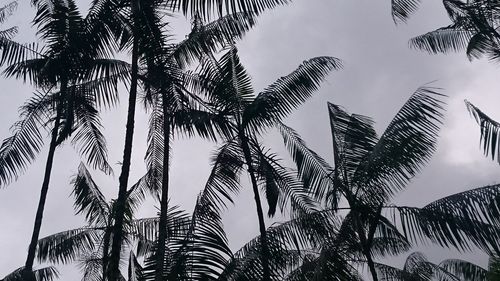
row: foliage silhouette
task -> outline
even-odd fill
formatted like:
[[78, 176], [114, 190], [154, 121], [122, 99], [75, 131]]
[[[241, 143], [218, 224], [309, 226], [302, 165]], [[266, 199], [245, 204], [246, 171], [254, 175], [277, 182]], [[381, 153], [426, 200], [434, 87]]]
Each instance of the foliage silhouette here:
[[[82, 17], [73, 1], [60, 2], [32, 1], [38, 11], [33, 22], [38, 28], [38, 34], [46, 44], [45, 48], [38, 50], [35, 44], [20, 44], [6, 38], [1, 39], [2, 54], [0, 64], [7, 64], [4, 74], [30, 82], [42, 91], [28, 101], [21, 109], [21, 120], [13, 126], [13, 136], [5, 140], [0, 147], [0, 184], [6, 184], [18, 176], [35, 157], [43, 145], [43, 140], [40, 129], [53, 122], [51, 137], [44, 178], [32, 236], [24, 270], [29, 276], [33, 264], [37, 242], [41, 226], [44, 207], [48, 190], [55, 149], [71, 136], [80, 153], [87, 158], [88, 163], [110, 174], [111, 168], [107, 161], [107, 152], [103, 135], [100, 131], [101, 125], [97, 110], [99, 103], [103, 105], [110, 104], [115, 100], [117, 80], [112, 76], [128, 67], [122, 62], [100, 56], [106, 54], [90, 32], [89, 19]], [[35, 276], [25, 277], [29, 280]]]
[[[38, 241], [37, 257], [40, 262], [65, 263], [79, 262], [83, 272], [83, 280], [104, 280], [109, 256], [113, 219], [114, 201], [106, 202], [100, 189], [93, 180], [90, 173], [84, 164], [80, 164], [79, 171], [72, 181], [75, 212], [85, 216], [88, 226], [61, 232], [43, 238]], [[135, 246], [140, 257], [149, 253], [158, 231], [159, 218], [150, 218], [134, 219], [134, 214], [145, 198], [147, 192], [147, 186], [142, 178], [141, 180], [131, 187], [127, 193], [125, 233], [123, 243], [125, 248], [131, 248]], [[171, 239], [185, 235], [189, 225], [189, 217], [175, 207], [168, 209], [168, 219], [166, 227], [166, 231]]]
[[231, 193], [237, 192], [241, 186], [237, 182], [245, 164], [251, 182], [258, 216], [261, 248], [260, 254], [262, 266], [262, 280], [271, 280], [271, 272], [268, 259], [270, 255], [259, 188], [264, 190], [269, 207], [268, 216], [274, 216], [278, 202], [282, 208], [291, 199], [294, 208], [309, 207], [306, 192], [295, 178], [294, 174], [282, 166], [277, 156], [261, 144], [258, 137], [288, 115], [310, 97], [318, 89], [320, 84], [330, 72], [341, 67], [340, 61], [332, 57], [318, 57], [306, 61], [290, 74], [279, 79], [256, 96], [253, 91], [250, 78], [241, 64], [235, 47], [231, 47], [218, 61], [208, 56], [201, 74], [213, 83], [212, 94], [209, 98], [209, 102], [220, 112], [227, 116], [228, 128], [232, 129], [232, 136], [225, 139], [214, 160], [214, 169], [211, 174], [224, 173], [216, 176], [217, 181], [208, 181], [225, 197], [231, 201]]

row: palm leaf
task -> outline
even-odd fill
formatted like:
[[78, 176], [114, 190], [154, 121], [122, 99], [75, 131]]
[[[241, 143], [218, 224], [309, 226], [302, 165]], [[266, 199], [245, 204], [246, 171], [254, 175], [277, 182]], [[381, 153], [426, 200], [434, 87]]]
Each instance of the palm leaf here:
[[308, 99], [318, 90], [321, 83], [332, 70], [339, 70], [342, 66], [340, 60], [332, 57], [316, 57], [303, 62], [295, 71], [286, 76], [282, 77], [268, 87], [255, 98], [253, 102], [246, 107], [243, 116], [243, 125], [253, 131], [260, 132], [264, 126], [272, 126], [279, 122]]
[[480, 141], [483, 151], [486, 156], [491, 155], [492, 160], [496, 159], [499, 164], [500, 162], [500, 151], [498, 148], [500, 143], [500, 139], [498, 135], [500, 131], [500, 124], [495, 121], [478, 108], [471, 103], [467, 101], [465, 101], [467, 109], [474, 118], [480, 127], [481, 132]]
[[344, 187], [349, 187], [352, 179], [357, 169], [368, 153], [372, 151], [378, 140], [377, 135], [373, 127], [374, 122], [371, 118], [360, 115], [348, 113], [340, 107], [334, 104], [328, 103], [328, 107], [332, 136], [334, 156], [335, 172], [333, 176], [336, 179], [341, 179]]
[[[37, 269], [32, 272], [34, 276], [36, 281], [52, 281], [59, 278], [59, 273], [55, 267], [50, 266], [48, 267], [42, 267], [44, 268]], [[22, 267], [17, 269], [3, 278], [2, 281], [24, 281], [23, 272], [24, 268]]]
[[0, 147], [0, 184], [5, 185], [18, 177], [19, 173], [23, 172], [31, 162], [32, 163], [43, 145], [43, 137], [40, 131], [40, 127], [42, 127], [50, 117], [48, 115], [53, 105], [53, 97], [48, 93], [46, 94], [36, 93], [34, 97], [27, 101], [20, 109], [21, 120], [15, 123], [11, 128], [13, 135], [3, 141]]
[[105, 226], [111, 211], [109, 206], [99, 188], [94, 181], [90, 173], [82, 162], [78, 169], [78, 174], [73, 178], [72, 183], [74, 187], [72, 194], [75, 198], [74, 207], [77, 214], [83, 213], [89, 224], [98, 224], [101, 226]]
[[460, 280], [470, 280], [485, 281], [487, 280], [488, 272], [487, 270], [479, 266], [463, 260], [455, 259], [448, 259], [441, 262], [439, 266], [443, 268], [447, 271], [452, 273], [454, 275]]
[[333, 172], [334, 169], [330, 167], [326, 161], [313, 151], [307, 147], [305, 143], [293, 129], [279, 122], [278, 128], [283, 138], [285, 145], [289, 151], [297, 167], [298, 173], [305, 186], [310, 188], [311, 193], [315, 194], [315, 198], [320, 200], [324, 198], [329, 191], [333, 190], [332, 180], [330, 176]]
[[105, 138], [101, 131], [102, 127], [101, 121], [97, 111], [92, 104], [90, 104], [82, 98], [81, 104], [75, 109], [76, 119], [75, 127], [76, 131], [71, 143], [76, 146], [79, 152], [86, 158], [86, 162], [94, 168], [102, 171], [107, 174], [112, 174], [113, 171], [107, 159], [108, 155]]
[[256, 23], [255, 15], [253, 13], [243, 12], [234, 14], [227, 15], [209, 23], [205, 24], [196, 17], [191, 31], [187, 38], [176, 45], [171, 55], [176, 60], [177, 64], [183, 68], [200, 59], [207, 53], [218, 51], [217, 48], [225, 47], [237, 39], [241, 39]]
[[0, 7], [0, 23], [4, 23], [7, 18], [12, 15], [15, 10], [16, 10], [18, 5], [17, 1], [12, 1], [8, 3], [3, 5], [4, 6]]
[[413, 241], [422, 241], [423, 238], [427, 238], [436, 243], [442, 246], [448, 247], [452, 246], [461, 250], [469, 250], [473, 244], [489, 253], [494, 252], [498, 253], [500, 250], [498, 243], [500, 236], [498, 229], [500, 221], [500, 212], [499, 203], [500, 189], [499, 185], [492, 185], [478, 188], [451, 195], [435, 201], [421, 208], [403, 207], [395, 207], [400, 215], [400, 221], [404, 234]]
[[199, 73], [204, 80], [211, 81], [212, 88], [209, 88], [210, 94], [207, 101], [212, 103], [214, 107], [222, 111], [227, 111], [232, 113], [239, 112], [242, 108], [242, 104], [250, 102], [252, 100], [254, 92], [251, 83], [251, 79], [241, 62], [237, 53], [237, 49], [233, 45], [218, 61], [214, 61], [214, 58], [209, 56], [209, 58], [202, 61], [202, 69]]
[[147, 169], [148, 180], [150, 192], [155, 195], [159, 194], [162, 185], [163, 173], [163, 157], [166, 149], [170, 149], [170, 147], [166, 148], [164, 146], [164, 121], [162, 101], [157, 99], [152, 104], [152, 108], [150, 113], [147, 140], [148, 145], [146, 151], [145, 158]]
[[77, 260], [87, 253], [92, 251], [98, 247], [102, 234], [102, 230], [90, 227], [84, 227], [61, 232], [39, 239], [37, 247], [37, 257], [40, 262], [46, 262], [66, 264]]
[[268, 9], [271, 9], [291, 2], [291, 0], [211, 0], [207, 1], [203, 0], [170, 0], [165, 4], [174, 11], [180, 10], [185, 14], [196, 15], [200, 15], [204, 18], [209, 18], [215, 16], [220, 16], [224, 14], [234, 14], [238, 12], [251, 12], [259, 14]]
[[409, 17], [418, 10], [419, 6], [420, 6], [421, 0], [391, 0], [392, 15], [394, 22], [398, 23], [399, 22], [406, 22]]
[[226, 205], [226, 200], [232, 203], [232, 198], [231, 194], [237, 193], [240, 188], [239, 180], [240, 174], [243, 168], [244, 162], [241, 156], [241, 149], [235, 140], [230, 140], [218, 149], [212, 158], [213, 167], [206, 184], [204, 190], [202, 197], [218, 208], [224, 208]]
[[367, 200], [371, 202], [381, 202], [403, 188], [420, 170], [429, 159], [435, 150], [438, 135], [443, 117], [443, 106], [442, 95], [434, 88], [422, 87], [417, 90], [403, 106], [392, 120], [371, 152], [359, 166], [353, 178], [353, 183], [362, 188], [363, 193], [362, 200]]
[[432, 54], [454, 52], [456, 52], [467, 49], [469, 42], [473, 36], [473, 32], [471, 31], [462, 29], [461, 26], [455, 24], [449, 26], [438, 29], [416, 37], [412, 38], [409, 43], [410, 47], [426, 51]]
[[34, 43], [22, 44], [9, 39], [8, 37], [0, 36], [0, 66], [6, 65], [10, 65], [22, 62], [31, 59], [41, 58], [45, 57], [38, 48], [38, 44]]
[[317, 211], [317, 204], [309, 196], [309, 192], [304, 188], [297, 175], [292, 171], [282, 166], [276, 154], [271, 152], [255, 141], [252, 141], [253, 155], [256, 159], [252, 161], [256, 166], [255, 170], [259, 181], [265, 192], [269, 207], [268, 216], [274, 216], [277, 206], [284, 212], [286, 207], [290, 201], [291, 212], [308, 213]]

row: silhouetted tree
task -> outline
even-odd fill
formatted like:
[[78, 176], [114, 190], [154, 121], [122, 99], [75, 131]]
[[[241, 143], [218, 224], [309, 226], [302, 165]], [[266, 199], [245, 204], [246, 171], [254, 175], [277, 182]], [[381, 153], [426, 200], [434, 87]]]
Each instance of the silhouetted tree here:
[[[37, 256], [39, 261], [64, 264], [79, 261], [83, 270], [83, 280], [103, 280], [108, 262], [113, 222], [113, 201], [108, 203], [98, 187], [92, 178], [90, 173], [84, 165], [80, 164], [78, 173], [72, 181], [74, 188], [72, 194], [75, 200], [74, 206], [76, 213], [84, 215], [88, 226], [65, 231], [42, 238], [38, 242]], [[138, 256], [148, 255], [151, 250], [151, 245], [155, 238], [159, 223], [158, 218], [149, 218], [135, 219], [134, 214], [144, 199], [147, 191], [147, 185], [144, 177], [128, 190], [126, 204], [127, 210], [123, 244], [130, 248], [136, 243]], [[165, 231], [171, 239], [185, 235], [190, 222], [189, 217], [176, 207], [168, 209], [168, 218]], [[136, 258], [134, 253], [131, 259]]]
[[[202, 73], [209, 81], [213, 81], [212, 95], [209, 101], [217, 110], [227, 116], [228, 127], [234, 131], [233, 136], [226, 141], [219, 149], [216, 161], [221, 161], [231, 170], [222, 170], [233, 175], [242, 173], [243, 165], [246, 165], [251, 182], [258, 216], [261, 248], [262, 280], [270, 280], [270, 270], [268, 262], [270, 255], [267, 238], [259, 187], [264, 188], [269, 207], [268, 216], [274, 216], [278, 202], [285, 204], [295, 191], [299, 194], [304, 193], [302, 187], [286, 169], [280, 165], [276, 155], [267, 150], [258, 140], [258, 136], [287, 116], [294, 109], [311, 97], [329, 73], [341, 67], [340, 61], [332, 57], [318, 57], [306, 61], [290, 74], [281, 78], [257, 95], [253, 91], [250, 78], [246, 72], [237, 55], [237, 50], [233, 46], [218, 62], [212, 57], [207, 58], [204, 69]], [[240, 187], [228, 183], [227, 189], [224, 193], [225, 197], [230, 198], [230, 193], [235, 191]], [[304, 199], [299, 197], [298, 202]]]
[[92, 166], [109, 173], [112, 169], [107, 162], [107, 153], [104, 139], [100, 131], [100, 121], [97, 111], [97, 107], [114, 103], [117, 78], [112, 76], [129, 68], [122, 62], [106, 58], [107, 50], [94, 36], [89, 23], [91, 19], [81, 17], [74, 1], [32, 1], [38, 11], [33, 23], [38, 27], [38, 34], [47, 46], [39, 52], [35, 44], [20, 44], [4, 38], [0, 43], [2, 55], [0, 64], [7, 64], [4, 74], [30, 82], [42, 91], [31, 99], [22, 107], [21, 114], [22, 119], [13, 128], [14, 135], [3, 142], [0, 148], [0, 179], [2, 184], [6, 184], [13, 179], [32, 162], [43, 144], [40, 128], [52, 123], [51, 138], [44, 177], [32, 237], [24, 270], [28, 275], [31, 270], [35, 255], [36, 245], [41, 227], [43, 212], [49, 185], [51, 171], [56, 147], [72, 136], [73, 142]]

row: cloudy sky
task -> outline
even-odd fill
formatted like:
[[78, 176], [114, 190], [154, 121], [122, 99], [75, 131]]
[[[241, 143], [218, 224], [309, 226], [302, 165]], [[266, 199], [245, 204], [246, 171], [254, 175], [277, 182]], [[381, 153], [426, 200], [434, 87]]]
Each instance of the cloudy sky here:
[[[479, 129], [466, 111], [463, 100], [468, 99], [493, 117], [500, 119], [500, 112], [496, 111], [500, 97], [500, 71], [497, 66], [484, 61], [469, 62], [464, 54], [431, 55], [408, 48], [408, 38], [448, 24], [443, 8], [438, 1], [425, 1], [421, 10], [405, 25], [395, 25], [390, 15], [390, 1], [350, 0], [296, 0], [291, 4], [268, 12], [260, 17], [258, 25], [238, 45], [243, 62], [253, 79], [254, 88], [258, 90], [291, 71], [304, 60], [316, 56], [326, 55], [338, 57], [344, 61], [345, 69], [332, 74], [317, 95], [285, 122], [298, 130], [312, 148], [330, 162], [332, 158], [331, 143], [326, 106], [327, 101], [342, 105], [354, 112], [371, 116], [377, 121], [377, 129], [381, 132], [408, 97], [421, 85], [431, 82], [449, 96], [447, 117], [440, 139], [438, 150], [431, 162], [406, 190], [395, 199], [396, 203], [414, 206], [422, 206], [431, 201], [452, 193], [498, 182], [500, 178], [498, 165], [483, 156], [479, 148]], [[40, 189], [47, 148], [18, 181], [0, 191], [0, 277], [24, 264]], [[172, 165], [171, 202], [191, 211], [197, 194], [201, 190], [209, 172], [209, 157], [215, 146], [210, 143], [196, 139], [178, 139], [174, 145], [174, 156]], [[78, 156], [69, 144], [57, 151], [45, 213], [41, 236], [84, 225], [82, 218], [73, 216], [70, 179], [78, 168]], [[110, 162], [115, 163], [115, 179], [95, 173], [95, 178], [109, 200], [117, 195], [119, 166], [122, 156], [126, 111], [126, 106], [123, 102], [120, 107], [104, 113], [105, 134], [109, 142]], [[235, 250], [258, 233], [256, 216], [252, 197], [248, 187], [230, 208], [224, 220], [231, 245]], [[21, 82], [2, 78], [0, 82], [0, 139], [9, 136], [9, 127], [18, 118], [17, 108], [32, 94], [32, 89]], [[147, 117], [138, 106], [131, 183], [143, 175]], [[35, 11], [26, 3], [21, 3], [17, 12], [2, 28], [14, 25], [21, 27], [17, 41], [28, 42], [35, 40], [30, 23]], [[429, 247], [424, 250], [432, 261], [438, 261], [451, 255], [469, 259], [484, 264], [487, 258], [479, 254], [461, 254]], [[188, 28], [185, 19], [180, 16], [172, 20], [172, 28], [178, 39], [182, 39]], [[277, 134], [270, 133], [266, 138], [266, 143], [280, 152], [285, 151]], [[64, 280], [75, 280], [79, 274], [74, 267], [65, 267], [62, 271]], [[157, 210], [149, 203], [141, 212], [140, 216], [153, 216]], [[88, 6], [89, 0], [78, 0], [83, 12]], [[126, 92], [122, 92], [122, 101], [126, 101]]]

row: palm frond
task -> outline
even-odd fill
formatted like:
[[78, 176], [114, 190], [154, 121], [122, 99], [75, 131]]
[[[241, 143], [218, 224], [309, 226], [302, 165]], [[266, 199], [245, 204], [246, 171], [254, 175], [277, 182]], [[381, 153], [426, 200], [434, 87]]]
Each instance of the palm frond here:
[[411, 39], [409, 43], [410, 47], [422, 50], [432, 54], [453, 52], [457, 52], [462, 50], [466, 50], [469, 45], [469, 41], [470, 41], [474, 34], [472, 31], [462, 29], [460, 26], [454, 25], [449, 25], [451, 26], [441, 28], [427, 33], [422, 35], [417, 36]]
[[18, 5], [17, 1], [12, 1], [0, 7], [0, 23], [4, 23], [7, 18], [12, 15], [15, 10], [16, 10]]
[[195, 133], [199, 136], [206, 139], [215, 140], [220, 136], [229, 139], [233, 136], [233, 129], [231, 125], [224, 114], [220, 113], [214, 113], [208, 110], [207, 110], [192, 107], [181, 110], [175, 112], [173, 116], [173, 122], [177, 128], [178, 134], [184, 134], [191, 137], [195, 135]]
[[488, 270], [485, 269], [479, 266], [464, 260], [454, 259], [448, 259], [441, 262], [441, 263], [438, 265], [454, 275], [460, 280], [471, 280], [484, 281], [488, 280], [487, 278], [488, 274]]
[[438, 135], [444, 114], [442, 94], [438, 93], [438, 89], [426, 87], [421, 87], [415, 92], [394, 117], [373, 149], [359, 165], [352, 182], [361, 188], [364, 195], [361, 199], [373, 202], [382, 202], [404, 187], [420, 170], [430, 158], [435, 150]]
[[[170, 149], [170, 147], [164, 148], [164, 118], [163, 114], [169, 114], [163, 112], [162, 101], [156, 100], [155, 101], [152, 106], [149, 118], [149, 122], [147, 140], [148, 145], [145, 156], [149, 186], [151, 193], [155, 195], [159, 194], [162, 185], [163, 173], [163, 157], [166, 149]], [[170, 124], [166, 125], [170, 127]]]
[[429, 262], [423, 254], [418, 252], [414, 252], [408, 256], [402, 269], [379, 263], [375, 264], [376, 271], [382, 280], [395, 281], [413, 280], [420, 281], [440, 280], [443, 281], [457, 281], [462, 280], [433, 263]]
[[226, 200], [232, 203], [232, 198], [231, 194], [237, 193], [240, 188], [239, 180], [241, 171], [242, 171], [244, 163], [239, 145], [237, 144], [235, 140], [230, 140], [219, 148], [214, 154], [212, 158], [213, 167], [204, 189], [203, 196], [207, 200], [212, 204], [218, 208], [224, 208], [226, 205]]
[[412, 245], [408, 239], [400, 232], [394, 224], [385, 217], [381, 216], [378, 223], [375, 231], [371, 249], [373, 255], [376, 256], [385, 257], [389, 255], [398, 255], [408, 251], [411, 249]]
[[94, 181], [90, 173], [82, 162], [79, 166], [77, 175], [72, 179], [73, 189], [72, 195], [75, 197], [74, 207], [77, 214], [83, 213], [87, 221], [90, 225], [98, 223], [101, 226], [105, 226], [111, 211], [109, 206], [99, 188]]
[[111, 166], [108, 162], [108, 154], [105, 137], [101, 131], [102, 127], [101, 120], [97, 110], [95, 109], [93, 105], [86, 101], [86, 97], [82, 97], [78, 99], [82, 100], [75, 110], [76, 118], [75, 126], [76, 132], [72, 139], [72, 143], [85, 158], [87, 163], [95, 169], [99, 169], [107, 174], [112, 174], [113, 170]]
[[292, 1], [290, 0], [211, 0], [207, 1], [203, 0], [196, 0], [192, 1], [184, 0], [170, 0], [165, 4], [174, 11], [181, 11], [187, 15], [199, 15], [206, 19], [213, 17], [219, 17], [225, 14], [234, 14], [238, 12], [252, 12], [258, 14], [281, 5], [284, 5]]
[[415, 13], [418, 9], [421, 3], [421, 0], [391, 0], [391, 4], [392, 16], [395, 23], [399, 23], [401, 22], [405, 23], [411, 15]]
[[231, 112], [240, 112], [242, 103], [248, 103], [253, 97], [254, 91], [251, 83], [251, 79], [241, 62], [237, 53], [237, 49], [233, 46], [217, 61], [215, 61], [211, 58], [202, 61], [202, 65], [201, 76], [208, 81], [212, 81], [213, 88], [210, 89], [209, 101], [217, 108]]
[[[245, 244], [242, 248], [236, 252], [227, 265], [224, 271], [220, 275], [218, 280], [261, 280], [263, 275], [263, 269], [261, 261], [261, 247], [260, 238], [258, 237]], [[301, 256], [299, 251], [288, 249], [282, 241], [269, 237], [268, 241], [269, 253], [268, 263], [271, 270], [271, 280], [282, 280], [283, 276], [286, 275], [288, 267], [300, 264]]]
[[296, 70], [286, 76], [282, 77], [269, 86], [254, 99], [252, 103], [247, 106], [243, 114], [243, 125], [253, 131], [260, 132], [265, 126], [272, 126], [281, 121], [295, 109], [308, 99], [319, 89], [320, 85], [331, 71], [340, 69], [342, 65], [341, 61], [336, 58], [327, 56], [313, 58], [303, 62]]
[[11, 127], [12, 135], [3, 141], [0, 147], [0, 184], [5, 185], [14, 180], [26, 169], [29, 164], [33, 162], [43, 145], [43, 137], [40, 130], [50, 118], [49, 113], [53, 105], [53, 97], [48, 93], [46, 94], [36, 93], [34, 97], [27, 101], [20, 109], [21, 120], [17, 122]]
[[[169, 207], [167, 219], [167, 237], [174, 239], [175, 238], [184, 237], [187, 233], [190, 227], [191, 223], [191, 218], [184, 211], [179, 209], [177, 206]], [[156, 218], [147, 218], [137, 219], [132, 222], [132, 231], [135, 236], [139, 237], [139, 239], [153, 241], [157, 240], [157, 235], [156, 237], [158, 231], [159, 219], [155, 217]]]
[[357, 169], [368, 153], [372, 151], [378, 140], [377, 135], [373, 127], [374, 121], [370, 118], [365, 116], [354, 114], [349, 114], [339, 106], [328, 102], [328, 107], [332, 136], [334, 156], [335, 172], [332, 178], [340, 179], [344, 187], [349, 187], [352, 179]]
[[82, 281], [102, 281], [102, 267], [103, 265], [102, 254], [96, 251], [90, 252], [85, 254], [78, 262], [78, 267], [82, 273]]
[[415, 242], [424, 241], [421, 239], [428, 238], [433, 242], [446, 247], [454, 247], [460, 250], [469, 250], [473, 244], [482, 249], [488, 253], [500, 253], [500, 248], [498, 243], [500, 236], [498, 229], [500, 221], [500, 208], [499, 203], [500, 189], [500, 185], [492, 185], [478, 188], [451, 195], [435, 201], [421, 208], [403, 207], [395, 207], [399, 213], [400, 221], [405, 236]]
[[480, 127], [480, 141], [483, 151], [486, 156], [491, 155], [492, 160], [496, 160], [500, 164], [500, 148], [499, 150], [500, 139], [498, 135], [500, 131], [500, 124], [492, 119], [482, 111], [471, 103], [467, 101], [465, 101], [467, 109], [474, 118]]
[[32, 83], [36, 87], [45, 87], [49, 85], [54, 85], [56, 82], [53, 76], [47, 75], [46, 74], [51, 72], [58, 63], [54, 63], [54, 62], [45, 58], [37, 58], [33, 59], [28, 59], [8, 65], [3, 72], [5, 76], [10, 77], [15, 77], [16, 79], [20, 79], [24, 82]]
[[[55, 267], [50, 266], [48, 267], [44, 267], [39, 269], [35, 269], [32, 273], [36, 281], [51, 281], [55, 280], [59, 278], [59, 273]], [[2, 281], [22, 281], [26, 280], [23, 275], [24, 271], [23, 267], [17, 269], [3, 278]]]
[[12, 39], [17, 33], [18, 32], [18, 28], [16, 27], [11, 27], [9, 28], [4, 30], [0, 30], [0, 38], [6, 38], [8, 40]]
[[256, 19], [254, 14], [249, 12], [241, 12], [239, 13], [227, 15], [209, 23], [205, 24], [195, 17], [194, 23], [191, 31], [187, 38], [176, 45], [171, 55], [183, 69], [193, 62], [200, 60], [206, 53], [215, 52], [219, 48], [225, 47], [237, 39], [241, 39], [256, 23]]
[[309, 192], [300, 181], [296, 173], [282, 166], [281, 161], [276, 154], [266, 149], [260, 144], [253, 140], [251, 146], [253, 151], [252, 155], [256, 158], [253, 162], [256, 166], [255, 170], [259, 181], [265, 192], [269, 207], [268, 216], [274, 216], [277, 206], [284, 212], [288, 204], [290, 204], [290, 211], [294, 213], [309, 213], [319, 210], [316, 202], [310, 198]]
[[37, 43], [32, 43], [22, 44], [14, 41], [8, 38], [9, 37], [0, 36], [0, 66], [6, 65], [10, 65], [22, 62], [27, 60], [41, 58], [45, 57], [42, 52], [39, 48]]
[[61, 232], [39, 239], [37, 247], [37, 257], [40, 262], [46, 262], [67, 264], [75, 261], [79, 259], [88, 252], [91, 252], [98, 247], [103, 232], [99, 228], [84, 227]]
[[306, 187], [310, 188], [311, 193], [315, 194], [315, 198], [320, 200], [325, 197], [325, 195], [333, 189], [333, 185], [330, 176], [333, 173], [334, 169], [329, 166], [327, 162], [316, 153], [307, 147], [305, 143], [301, 138], [296, 131], [282, 123], [278, 123], [278, 128], [283, 138], [284, 143], [291, 155], [297, 167], [298, 175]]

